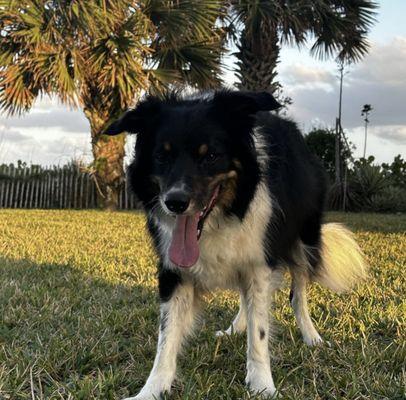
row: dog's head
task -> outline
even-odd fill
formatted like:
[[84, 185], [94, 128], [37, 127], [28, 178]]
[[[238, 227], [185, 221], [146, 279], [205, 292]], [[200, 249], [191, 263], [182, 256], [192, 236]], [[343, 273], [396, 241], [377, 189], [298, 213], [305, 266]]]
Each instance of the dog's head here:
[[172, 217], [175, 221], [169, 255], [172, 261], [179, 266], [188, 267], [195, 264], [199, 255], [198, 243], [206, 218], [214, 207], [222, 208], [226, 213], [233, 213], [242, 219], [252, 198], [259, 179], [259, 167], [253, 141], [252, 131], [256, 112], [274, 110], [280, 106], [271, 94], [264, 92], [236, 92], [222, 91], [209, 98], [186, 100], [171, 96], [164, 100], [148, 97], [107, 128], [106, 134], [115, 135], [125, 131], [137, 134], [134, 163], [130, 166], [129, 175], [133, 189], [148, 211], [159, 210]]

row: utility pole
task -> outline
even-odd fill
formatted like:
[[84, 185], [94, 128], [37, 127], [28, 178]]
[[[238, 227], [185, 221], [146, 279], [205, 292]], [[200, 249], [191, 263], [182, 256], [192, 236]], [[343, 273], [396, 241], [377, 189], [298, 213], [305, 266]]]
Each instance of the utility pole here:
[[361, 116], [365, 116], [364, 123], [365, 121], [365, 133], [364, 144], [363, 157], [365, 160], [366, 154], [367, 136], [368, 123], [370, 122], [368, 118], [370, 113], [373, 109], [371, 105], [369, 104], [365, 104], [363, 107], [361, 114]]
[[339, 71], [340, 75], [339, 76], [340, 80], [339, 101], [338, 118], [336, 118], [336, 125], [335, 148], [335, 183], [340, 185], [341, 181], [341, 140], [341, 134], [342, 126], [341, 128], [342, 105], [343, 82], [344, 72], [344, 61], [340, 60], [339, 63]]

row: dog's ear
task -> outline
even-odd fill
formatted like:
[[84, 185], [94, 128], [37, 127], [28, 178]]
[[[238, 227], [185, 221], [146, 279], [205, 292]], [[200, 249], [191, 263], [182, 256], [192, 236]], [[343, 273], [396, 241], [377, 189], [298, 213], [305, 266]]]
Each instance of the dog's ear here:
[[215, 94], [213, 100], [214, 109], [218, 111], [233, 115], [239, 118], [252, 115], [260, 111], [268, 111], [275, 110], [281, 107], [273, 95], [267, 92], [233, 91], [220, 91]]
[[139, 103], [135, 109], [128, 110], [117, 120], [113, 122], [102, 132], [107, 135], [117, 135], [123, 132], [132, 133], [140, 133], [148, 129], [155, 120], [156, 122], [160, 109], [160, 101], [154, 97], [149, 97]]

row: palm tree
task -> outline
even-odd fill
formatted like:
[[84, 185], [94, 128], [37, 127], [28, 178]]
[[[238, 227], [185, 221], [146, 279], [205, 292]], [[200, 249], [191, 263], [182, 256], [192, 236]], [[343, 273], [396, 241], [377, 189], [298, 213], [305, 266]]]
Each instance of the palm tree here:
[[370, 122], [369, 119], [369, 115], [370, 113], [373, 109], [371, 105], [372, 104], [365, 104], [361, 112], [361, 116], [364, 116], [365, 128], [364, 148], [363, 152], [363, 156], [364, 160], [366, 156], [367, 134], [368, 124]]
[[45, 0], [0, 0], [0, 109], [11, 114], [20, 114], [29, 110], [38, 96], [55, 95], [65, 104], [82, 108], [90, 124], [95, 176], [101, 193], [101, 205], [112, 210], [117, 206], [118, 195], [123, 179], [124, 135], [113, 137], [102, 135], [104, 127], [125, 109], [131, 106], [144, 91], [159, 92], [169, 84], [174, 85], [183, 83], [201, 88], [212, 88], [220, 85], [221, 56], [224, 43], [224, 33], [215, 22], [223, 11], [223, 3], [218, 0], [183, 0], [178, 2], [154, 0], [95, 0], [91, 1]]
[[366, 0], [235, 0], [229, 0], [234, 31], [241, 32], [236, 55], [238, 59], [238, 67], [239, 87], [252, 90], [268, 90], [274, 93], [280, 85], [276, 80], [277, 73], [276, 68], [278, 63], [281, 46], [287, 44], [300, 46], [313, 39], [311, 54], [322, 58], [334, 55], [340, 60], [351, 61], [356, 61], [362, 58], [367, 52], [369, 47], [366, 38], [369, 29], [375, 21], [375, 10], [378, 6], [374, 1]]

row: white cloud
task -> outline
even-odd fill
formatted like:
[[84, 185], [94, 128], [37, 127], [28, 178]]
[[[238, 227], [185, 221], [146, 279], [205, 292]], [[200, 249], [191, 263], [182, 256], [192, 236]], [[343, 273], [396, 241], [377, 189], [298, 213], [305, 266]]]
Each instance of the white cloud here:
[[[406, 127], [394, 126], [377, 126], [368, 129], [366, 155], [373, 155], [378, 163], [387, 162], [391, 162], [396, 155], [400, 154], [404, 157], [406, 153]], [[361, 126], [346, 130], [347, 138], [357, 147], [353, 154], [357, 158], [363, 156], [363, 152], [365, 135], [365, 131], [363, 126]]]
[[19, 131], [12, 128], [11, 129], [4, 125], [0, 125], [0, 143], [5, 141], [10, 142], [21, 142], [26, 141], [32, 139], [28, 136], [23, 134]]
[[392, 125], [381, 126], [373, 127], [367, 131], [376, 136], [395, 143], [399, 145], [405, 147], [399, 147], [399, 151], [406, 152], [406, 125], [400, 126], [396, 125], [390, 126]]
[[336, 77], [329, 71], [320, 67], [311, 67], [303, 64], [295, 63], [282, 69], [281, 74], [286, 86], [288, 86], [290, 90], [301, 89], [323, 89], [331, 92], [336, 84]]
[[[406, 139], [404, 134], [406, 125], [406, 37], [398, 37], [385, 44], [374, 43], [371, 48], [370, 53], [359, 65], [352, 66], [345, 77], [343, 93], [343, 103], [342, 124], [345, 129], [361, 129], [363, 125], [361, 110], [364, 104], [371, 104], [373, 108], [370, 117], [370, 133], [390, 142], [395, 146], [406, 144]], [[338, 103], [339, 93], [338, 78], [334, 77], [335, 71], [303, 65], [296, 65], [282, 70], [281, 77], [286, 93], [291, 96], [294, 102], [289, 111], [290, 116], [302, 123], [309, 130], [315, 120], [333, 127], [338, 113]], [[393, 152], [398, 150], [393, 146]]]
[[58, 105], [53, 105], [51, 101], [45, 108], [41, 102], [39, 108], [35, 108], [29, 113], [20, 117], [16, 116], [0, 116], [0, 124], [12, 127], [24, 127], [43, 128], [56, 127], [60, 128], [66, 132], [73, 133], [82, 133], [90, 131], [89, 123], [83, 114], [81, 110], [71, 110], [65, 107]]

